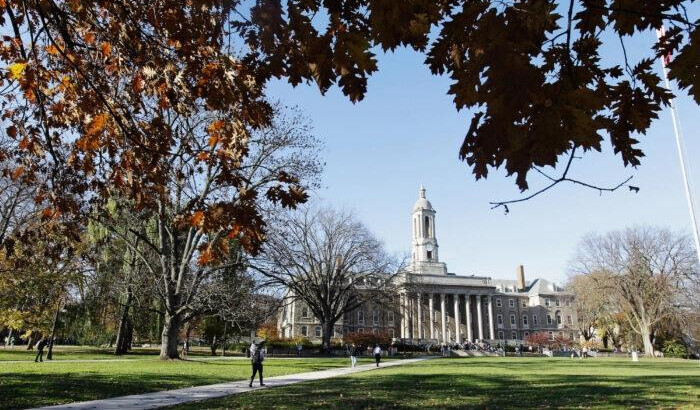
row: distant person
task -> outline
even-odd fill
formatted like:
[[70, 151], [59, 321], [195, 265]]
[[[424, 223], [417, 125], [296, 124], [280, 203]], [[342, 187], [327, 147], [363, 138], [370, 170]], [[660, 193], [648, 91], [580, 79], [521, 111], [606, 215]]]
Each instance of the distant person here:
[[303, 347], [301, 343], [297, 343], [296, 348], [297, 352], [297, 356], [300, 357], [302, 356], [302, 351]]
[[189, 349], [189, 345], [188, 340], [185, 340], [183, 344], [182, 352], [182, 356], [185, 360], [187, 358]]
[[253, 380], [255, 379], [256, 373], [259, 374], [260, 386], [266, 386], [263, 382], [263, 363], [265, 356], [262, 345], [263, 345], [264, 341], [257, 344], [255, 342], [251, 343], [250, 349], [251, 355], [252, 371], [251, 381], [250, 379], [249, 387], [253, 387]]
[[349, 352], [351, 360], [351, 368], [355, 369], [357, 361], [358, 350], [354, 343], [350, 346]]
[[43, 352], [45, 347], [48, 343], [48, 341], [44, 338], [42, 338], [36, 345], [37, 350], [37, 354], [35, 358], [35, 362], [43, 362]]
[[373, 353], [375, 357], [376, 365], [378, 368], [381, 359], [381, 355], [382, 351], [379, 345], [375, 345], [374, 350], [373, 348]]

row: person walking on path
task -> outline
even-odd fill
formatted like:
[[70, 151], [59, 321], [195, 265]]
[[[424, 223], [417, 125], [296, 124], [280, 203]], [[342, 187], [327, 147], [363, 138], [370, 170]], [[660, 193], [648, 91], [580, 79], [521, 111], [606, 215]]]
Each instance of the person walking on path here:
[[350, 346], [350, 352], [351, 364], [351, 368], [353, 368], [354, 369], [356, 367], [357, 361], [358, 350], [354, 343]]
[[48, 343], [48, 341], [44, 338], [42, 338], [36, 345], [37, 350], [37, 354], [35, 358], [35, 362], [43, 362], [43, 354], [44, 348]]
[[188, 356], [189, 346], [188, 340], [185, 340], [183, 344], [182, 353], [182, 357], [183, 359], [187, 359]]
[[382, 351], [379, 345], [375, 345], [373, 352], [375, 357], [376, 362], [376, 366], [379, 367], [381, 356]]
[[296, 347], [297, 351], [297, 356], [300, 357], [302, 356], [302, 351], [303, 347], [301, 343], [297, 343]]
[[259, 374], [260, 386], [265, 386], [263, 382], [263, 362], [265, 358], [262, 346], [264, 341], [257, 344], [254, 341], [251, 345], [250, 350], [251, 354], [252, 370], [252, 375], [250, 380], [249, 387], [253, 387], [253, 381], [257, 373]]

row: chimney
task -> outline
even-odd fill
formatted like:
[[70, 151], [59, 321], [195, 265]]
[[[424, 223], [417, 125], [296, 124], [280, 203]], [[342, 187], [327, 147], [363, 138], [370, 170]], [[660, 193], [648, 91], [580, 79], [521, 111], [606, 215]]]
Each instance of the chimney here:
[[517, 283], [517, 284], [518, 291], [521, 291], [525, 289], [525, 280], [524, 267], [523, 265], [519, 265], [516, 271]]

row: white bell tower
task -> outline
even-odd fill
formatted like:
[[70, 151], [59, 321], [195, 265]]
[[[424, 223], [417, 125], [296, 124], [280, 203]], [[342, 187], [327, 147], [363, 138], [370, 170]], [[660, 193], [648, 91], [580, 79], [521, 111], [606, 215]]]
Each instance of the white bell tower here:
[[426, 197], [426, 189], [421, 185], [419, 193], [419, 197], [414, 206], [412, 214], [412, 264], [414, 273], [441, 274], [446, 274], [446, 264], [439, 262], [438, 251], [438, 245], [435, 232], [435, 211]]

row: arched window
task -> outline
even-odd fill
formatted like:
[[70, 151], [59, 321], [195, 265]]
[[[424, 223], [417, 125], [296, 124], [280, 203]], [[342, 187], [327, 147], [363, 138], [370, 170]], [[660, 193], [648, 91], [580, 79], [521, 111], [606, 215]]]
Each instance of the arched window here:
[[429, 238], [427, 237], [431, 237], [430, 232], [430, 218], [427, 216], [425, 216], [424, 221], [424, 237]]
[[556, 323], [559, 325], [563, 323], [562, 322], [561, 314], [558, 310], [555, 315], [556, 319]]

